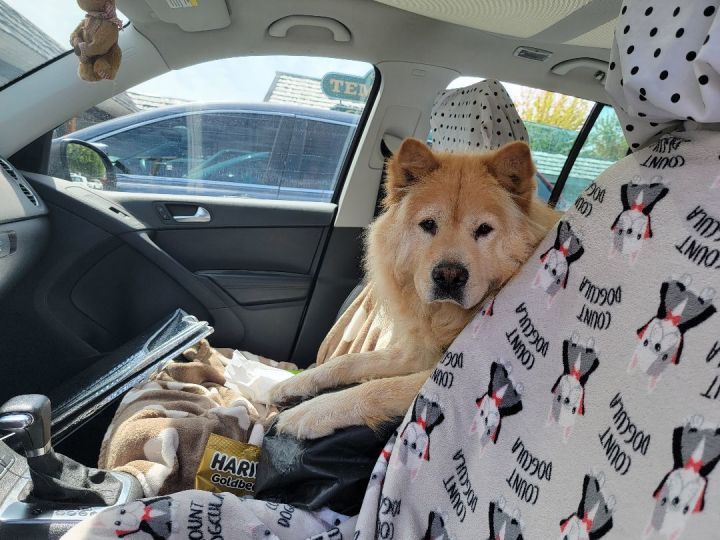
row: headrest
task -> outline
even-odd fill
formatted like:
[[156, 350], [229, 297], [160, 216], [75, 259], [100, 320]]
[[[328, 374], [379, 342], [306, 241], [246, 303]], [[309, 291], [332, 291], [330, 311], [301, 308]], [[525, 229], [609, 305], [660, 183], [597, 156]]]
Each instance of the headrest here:
[[611, 60], [605, 86], [624, 129], [626, 138], [633, 150], [647, 144], [661, 132], [677, 129], [686, 120], [704, 124], [720, 122], [720, 20], [718, 16], [718, 0], [684, 0], [680, 2], [665, 2], [654, 0], [626, 0], [617, 24], [611, 55]]
[[528, 141], [528, 134], [524, 125], [518, 114], [510, 97], [501, 83], [495, 80], [486, 80], [464, 88], [445, 91], [438, 95], [434, 104], [430, 120], [431, 127], [432, 145], [434, 150], [453, 152], [486, 151], [496, 149], [506, 143], [518, 140]]

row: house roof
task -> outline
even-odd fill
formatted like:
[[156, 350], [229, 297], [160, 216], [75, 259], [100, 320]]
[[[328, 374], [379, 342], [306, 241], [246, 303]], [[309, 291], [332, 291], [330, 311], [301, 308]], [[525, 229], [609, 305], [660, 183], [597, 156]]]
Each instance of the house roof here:
[[[572, 177], [590, 180], [594, 180], [611, 165], [615, 162], [583, 157], [579, 157], [575, 160], [571, 174]], [[558, 177], [566, 160], [567, 156], [563, 154], [555, 154], [533, 151], [532, 154], [537, 168], [546, 176]]]
[[364, 108], [363, 104], [329, 98], [322, 90], [321, 79], [307, 76], [283, 72], [276, 72], [276, 75], [267, 92], [264, 101], [270, 103], [278, 103], [291, 104], [331, 110], [340, 109], [349, 112], [360, 114]]

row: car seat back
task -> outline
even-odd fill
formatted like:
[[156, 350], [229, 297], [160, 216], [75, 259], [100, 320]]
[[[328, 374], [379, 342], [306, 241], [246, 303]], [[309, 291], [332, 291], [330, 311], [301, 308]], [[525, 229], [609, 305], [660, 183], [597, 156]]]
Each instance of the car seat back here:
[[720, 527], [720, 340], [720, 316], [716, 312], [720, 262], [720, 133], [707, 123], [720, 122], [720, 25], [716, 1], [693, 1], [674, 4], [629, 0], [620, 15], [607, 84], [635, 152], [607, 170], [581, 194], [591, 211], [569, 211], [515, 278], [479, 314], [446, 351], [400, 426], [391, 450], [377, 464], [385, 463], [379, 495], [363, 507], [358, 524], [359, 538], [371, 538], [379, 531], [402, 531], [403, 537], [520, 539], [525, 538], [715, 538]]

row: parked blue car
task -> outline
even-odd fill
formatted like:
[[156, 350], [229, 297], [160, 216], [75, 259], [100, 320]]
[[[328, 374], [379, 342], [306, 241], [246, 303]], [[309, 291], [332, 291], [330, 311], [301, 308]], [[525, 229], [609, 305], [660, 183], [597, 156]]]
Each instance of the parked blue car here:
[[331, 200], [347, 147], [351, 144], [359, 118], [357, 114], [295, 106], [269, 104], [212, 103], [169, 106], [123, 116], [69, 134], [62, 138], [88, 141], [106, 153], [116, 168], [117, 185], [107, 187], [116, 191], [187, 195], [234, 196], [268, 199], [323, 201]]

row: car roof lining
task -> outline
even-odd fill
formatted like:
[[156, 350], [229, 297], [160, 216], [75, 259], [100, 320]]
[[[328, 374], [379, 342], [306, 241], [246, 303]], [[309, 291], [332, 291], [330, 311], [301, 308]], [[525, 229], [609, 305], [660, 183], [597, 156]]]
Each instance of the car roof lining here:
[[[464, 75], [486, 77], [569, 94], [597, 101], [608, 101], [604, 89], [595, 78], [596, 69], [579, 68], [562, 77], [551, 73], [551, 67], [560, 62], [575, 58], [591, 58], [608, 62], [609, 48], [590, 47], [567, 43], [557, 43], [558, 39], [580, 40], [603, 26], [607, 27], [619, 8], [620, 0], [591, 0], [531, 38], [519, 38], [485, 31], [431, 18], [370, 0], [227, 0], [231, 22], [227, 27], [210, 31], [185, 32], [176, 24], [163, 22], [146, 2], [118, 0], [118, 6], [131, 20], [135, 28], [153, 44], [172, 70], [211, 60], [239, 56], [282, 55], [322, 56], [364, 61], [375, 64], [385, 61], [398, 61], [447, 67]], [[285, 38], [271, 37], [266, 30], [274, 21], [291, 15], [308, 15], [330, 17], [345, 25], [352, 34], [351, 42], [335, 42], [327, 28], [292, 27]], [[552, 51], [552, 57], [544, 63], [516, 57], [512, 53], [521, 45]], [[203, 17], [198, 8], [188, 8], [188, 16]], [[546, 0], [546, 2], [575, 3], [570, 0]], [[243, 84], [241, 73], [237, 84]]]

